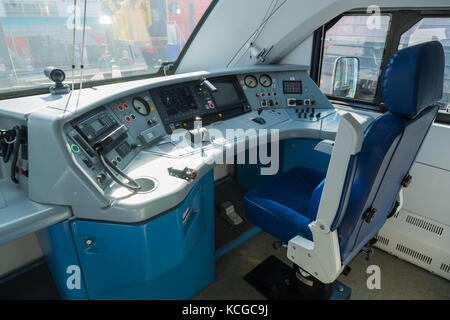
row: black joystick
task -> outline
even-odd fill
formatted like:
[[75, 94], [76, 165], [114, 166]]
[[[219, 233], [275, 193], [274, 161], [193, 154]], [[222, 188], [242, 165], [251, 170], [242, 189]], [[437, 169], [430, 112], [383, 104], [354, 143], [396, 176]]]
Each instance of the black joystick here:
[[263, 110], [262, 107], [259, 107], [257, 110], [258, 116], [260, 116], [261, 115]]
[[265, 124], [266, 123], [265, 119], [260, 116], [263, 110], [262, 107], [260, 107], [257, 109], [258, 117], [252, 119], [252, 121], [253, 121], [261, 125]]

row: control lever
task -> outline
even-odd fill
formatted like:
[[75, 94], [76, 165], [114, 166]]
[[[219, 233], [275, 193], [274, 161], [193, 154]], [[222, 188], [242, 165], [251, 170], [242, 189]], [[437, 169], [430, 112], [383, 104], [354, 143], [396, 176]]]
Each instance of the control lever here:
[[[98, 141], [94, 144], [94, 148], [101, 163], [107, 174], [118, 184], [134, 192], [138, 192], [141, 188], [140, 184], [126, 174], [115, 164], [109, 160], [105, 155], [127, 138], [127, 134], [128, 130], [126, 126], [122, 125], [112, 132], [105, 137]], [[105, 181], [106, 177], [104, 174], [100, 174], [97, 178], [97, 182], [101, 184], [101, 183]], [[130, 183], [123, 182], [120, 180], [119, 175], [126, 179]]]
[[265, 124], [266, 123], [265, 119], [261, 117], [262, 111], [263, 111], [262, 107], [260, 107], [257, 109], [258, 117], [253, 118], [252, 121], [253, 121], [261, 125]]
[[203, 142], [210, 142], [210, 136], [208, 130], [202, 126], [202, 118], [200, 117], [196, 117], [194, 123], [194, 129], [187, 132], [186, 135], [186, 139], [187, 139], [195, 146], [201, 146]]
[[218, 90], [210, 81], [205, 78], [207, 77], [203, 77], [201, 80], [201, 81], [200, 85], [204, 87], [211, 93], [217, 92]]

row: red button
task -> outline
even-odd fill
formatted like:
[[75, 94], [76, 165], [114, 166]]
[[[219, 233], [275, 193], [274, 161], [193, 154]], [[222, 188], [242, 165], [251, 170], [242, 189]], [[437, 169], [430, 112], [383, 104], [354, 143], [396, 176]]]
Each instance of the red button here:
[[261, 96], [264, 97], [265, 97], [265, 93], [261, 93]]
[[210, 108], [214, 108], [214, 104], [210, 104]]
[[124, 110], [123, 109], [123, 108], [120, 104], [118, 107], [119, 112], [120, 111]]
[[128, 109], [128, 105], [127, 104], [123, 104], [124, 108], [127, 109]]
[[128, 116], [124, 119], [128, 122], [132, 121], [130, 120], [132, 119]]

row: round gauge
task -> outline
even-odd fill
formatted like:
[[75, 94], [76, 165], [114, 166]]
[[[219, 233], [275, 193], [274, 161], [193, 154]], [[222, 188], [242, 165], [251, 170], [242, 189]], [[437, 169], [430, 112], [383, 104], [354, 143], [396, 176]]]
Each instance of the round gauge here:
[[149, 113], [150, 115], [150, 107], [148, 103], [143, 99], [139, 97], [135, 97], [132, 102], [133, 106], [137, 113], [139, 113], [140, 115], [147, 116]]
[[258, 81], [255, 76], [249, 75], [245, 77], [244, 80], [245, 85], [250, 88], [254, 88], [257, 86], [258, 82]]
[[261, 85], [265, 87], [270, 87], [272, 84], [272, 80], [270, 76], [266, 75], [261, 75], [259, 79]]

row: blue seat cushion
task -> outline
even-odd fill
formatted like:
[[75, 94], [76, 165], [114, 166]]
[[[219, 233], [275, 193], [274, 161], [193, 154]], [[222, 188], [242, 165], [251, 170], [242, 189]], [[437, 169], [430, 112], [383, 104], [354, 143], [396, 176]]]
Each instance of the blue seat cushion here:
[[308, 227], [309, 223], [316, 218], [318, 208], [317, 204], [320, 199], [325, 173], [312, 169], [300, 167], [296, 167], [275, 177], [270, 183], [261, 185], [249, 192], [245, 197], [246, 215], [249, 220], [264, 230], [282, 241], [287, 242], [294, 237], [299, 235], [312, 241], [312, 235]]

